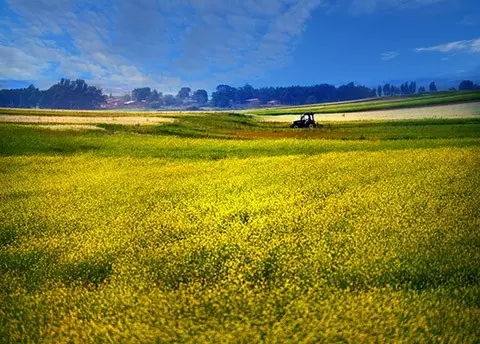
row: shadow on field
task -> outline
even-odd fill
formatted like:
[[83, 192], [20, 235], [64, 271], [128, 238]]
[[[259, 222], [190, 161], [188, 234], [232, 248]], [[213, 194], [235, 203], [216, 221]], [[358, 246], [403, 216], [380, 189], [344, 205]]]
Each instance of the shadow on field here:
[[0, 125], [0, 155], [7, 156], [36, 155], [34, 154], [57, 155], [71, 155], [79, 153], [90, 152], [100, 149], [102, 146], [97, 144], [88, 138], [94, 138], [86, 132], [64, 131], [66, 132], [48, 130], [32, 126], [4, 125]]
[[[52, 283], [61, 283], [67, 285], [80, 285], [89, 288], [97, 288], [102, 284], [107, 282], [109, 277], [113, 272], [113, 257], [107, 255], [105, 256], [88, 258], [74, 263], [59, 263], [58, 254], [36, 249], [30, 251], [16, 252], [0, 251], [0, 271], [3, 276], [0, 280], [0, 285], [3, 292], [8, 293], [14, 292], [16, 289], [21, 288], [29, 292], [33, 292], [39, 290]], [[0, 246], [13, 245], [18, 238], [14, 236], [8, 237], [3, 236]]]
[[243, 115], [222, 115], [214, 120], [200, 116], [185, 117], [182, 122], [150, 127], [135, 126], [101, 125], [106, 131], [58, 131], [41, 128], [30, 125], [0, 124], [0, 156], [47, 155], [72, 155], [85, 153], [108, 157], [119, 157], [123, 156], [191, 160], [216, 160], [228, 158], [246, 158], [264, 156], [313, 155], [334, 152], [367, 151], [377, 151], [450, 147], [464, 147], [477, 146], [480, 135], [480, 120], [420, 121], [423, 125], [414, 121], [383, 123], [346, 123], [313, 130], [297, 130], [265, 124]]
[[381, 288], [390, 288], [396, 290], [414, 290], [421, 291], [447, 287], [461, 288], [478, 285], [480, 281], [480, 270], [470, 262], [465, 254], [455, 255], [457, 248], [453, 247], [450, 254], [443, 251], [430, 256], [423, 251], [416, 254], [392, 260], [374, 262], [363, 267], [351, 269], [349, 262], [333, 261], [319, 268], [311, 265], [292, 270], [288, 265], [292, 258], [291, 253], [277, 247], [261, 254], [254, 254], [237, 245], [225, 244], [217, 247], [201, 247], [187, 249], [158, 258], [147, 259], [143, 263], [147, 268], [155, 285], [163, 290], [175, 290], [191, 284], [209, 288], [216, 284], [229, 283], [230, 277], [235, 276], [237, 283], [249, 285], [253, 288], [279, 288], [288, 280], [306, 288], [320, 285], [324, 287], [354, 291], [364, 291]]

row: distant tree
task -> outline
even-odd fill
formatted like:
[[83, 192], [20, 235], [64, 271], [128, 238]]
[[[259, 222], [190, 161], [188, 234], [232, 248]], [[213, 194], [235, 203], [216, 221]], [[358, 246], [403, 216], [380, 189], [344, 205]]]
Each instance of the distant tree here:
[[415, 81], [410, 81], [409, 83], [405, 83], [407, 89], [407, 93], [405, 94], [415, 94], [416, 91], [417, 93], [417, 83], [416, 85]]
[[177, 99], [178, 98], [183, 101], [190, 97], [191, 89], [188, 87], [182, 87], [179, 91], [177, 95]]
[[96, 87], [87, 85], [84, 80], [78, 79], [74, 81], [64, 78], [62, 78], [59, 83], [53, 85], [47, 90], [41, 91], [33, 85], [29, 85], [29, 87], [21, 89], [0, 90], [0, 106], [28, 108], [37, 107], [59, 109], [96, 109], [106, 102], [106, 97], [102, 94], [102, 90]]
[[162, 105], [160, 101], [154, 101], [150, 103], [149, 106], [149, 107], [153, 109], [157, 109], [161, 108]]
[[390, 86], [389, 89], [389, 95], [391, 96], [395, 96], [396, 92], [396, 86], [394, 85], [388, 85]]
[[132, 98], [136, 101], [142, 101], [147, 99], [150, 95], [151, 91], [150, 87], [145, 87], [141, 88], [137, 88], [132, 91]]
[[401, 91], [399, 87], [392, 85], [391, 88], [391, 92], [392, 96], [396, 96], [401, 94]]
[[205, 90], [201, 89], [200, 89], [198, 90], [197, 90], [193, 93], [192, 98], [199, 106], [203, 106], [207, 104], [208, 100], [208, 94]]
[[308, 96], [305, 102], [307, 103], [305, 104], [313, 104], [317, 103], [316, 97], [313, 95], [309, 95], [311, 96]]
[[355, 85], [353, 84], [355, 83], [351, 82], [345, 85], [341, 85], [338, 89], [337, 91], [338, 93], [340, 98], [346, 100], [353, 100], [352, 97], [352, 90], [353, 90]]
[[146, 99], [146, 100], [148, 103], [157, 102], [160, 100], [161, 94], [155, 88], [148, 96]]
[[425, 87], [421, 86], [420, 88], [419, 86], [418, 93], [421, 94], [426, 93], [426, 91]]
[[429, 86], [430, 93], [431, 92], [436, 92], [437, 90], [437, 89], [436, 85], [434, 81], [432, 81]]
[[389, 85], [388, 83], [384, 85], [383, 88], [383, 93], [385, 96], [389, 96], [391, 95], [390, 88], [390, 83]]
[[231, 107], [231, 106], [235, 99], [237, 89], [228, 85], [218, 85], [215, 92], [212, 93], [212, 102], [213, 106], [223, 108]]
[[131, 96], [128, 94], [126, 94], [123, 96], [123, 100], [124, 102], [131, 101]]
[[84, 80], [78, 78], [76, 81], [72, 81], [62, 78], [60, 83], [54, 85], [47, 90], [43, 92], [39, 104], [43, 108], [66, 109], [95, 109], [99, 108], [101, 104], [105, 103], [106, 99], [101, 90], [93, 86], [88, 86]]
[[168, 94], [163, 97], [163, 102], [165, 105], [166, 106], [172, 106], [177, 104], [177, 101], [173, 95], [169, 94]]
[[238, 104], [242, 104], [246, 103], [246, 101], [250, 99], [255, 98], [255, 90], [251, 85], [247, 84], [243, 85], [245, 86], [236, 89], [235, 93], [234, 102]]
[[[215, 92], [211, 94], [211, 105], [217, 107], [221, 107], [225, 108], [246, 103], [247, 100], [255, 98], [259, 100], [260, 104], [265, 104], [269, 101], [274, 100], [280, 104], [289, 105], [303, 105], [315, 101], [315, 103], [341, 101], [376, 97], [378, 91], [361, 85], [356, 85], [352, 82], [338, 87], [332, 85], [326, 84], [307, 86], [272, 87], [254, 88], [248, 84], [239, 88], [232, 87], [228, 85], [218, 85]], [[388, 95], [393, 87], [388, 84], [384, 86], [386, 92], [382, 92], [383, 88], [380, 85], [381, 93]]]
[[474, 90], [475, 88], [475, 84], [470, 80], [463, 80], [459, 85], [459, 90]]
[[377, 88], [377, 93], [378, 97], [382, 97], [382, 87], [380, 84]]
[[41, 93], [37, 87], [36, 89], [34, 85], [30, 85], [26, 90], [27, 102], [27, 106], [30, 107], [37, 107], [41, 98]]

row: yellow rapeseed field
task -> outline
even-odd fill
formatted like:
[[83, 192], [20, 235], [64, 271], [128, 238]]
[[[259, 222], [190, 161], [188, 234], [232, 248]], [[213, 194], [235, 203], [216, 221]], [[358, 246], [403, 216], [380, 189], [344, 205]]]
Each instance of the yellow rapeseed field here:
[[[232, 157], [215, 160], [158, 158], [134, 156], [104, 156], [95, 153], [6, 155], [0, 158], [0, 343], [222, 343], [423, 342], [474, 343], [480, 341], [480, 147], [468, 146], [368, 151], [364, 150], [303, 155]], [[232, 150], [244, 146], [253, 150], [286, 142], [254, 140], [231, 144]], [[166, 138], [155, 141], [159, 148], [173, 141]], [[326, 145], [319, 140], [308, 145]]]

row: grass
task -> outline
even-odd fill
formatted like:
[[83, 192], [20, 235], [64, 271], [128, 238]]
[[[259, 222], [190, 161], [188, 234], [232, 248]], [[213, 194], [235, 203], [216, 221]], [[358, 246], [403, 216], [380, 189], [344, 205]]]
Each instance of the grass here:
[[180, 118], [174, 123], [157, 126], [140, 126], [100, 125], [105, 131], [54, 130], [33, 125], [0, 124], [0, 141], [2, 148], [0, 155], [9, 156], [15, 155], [62, 154], [74, 155], [80, 153], [85, 153], [101, 156], [123, 156], [189, 159], [215, 159], [236, 157], [292, 155], [297, 154], [315, 154], [332, 151], [352, 151], [360, 150], [371, 151], [388, 149], [422, 148], [455, 145], [461, 146], [476, 145], [480, 134], [480, 119], [438, 119], [407, 121], [335, 122], [318, 129], [293, 130], [284, 125], [261, 122], [250, 116], [218, 114], [209, 118], [204, 116], [188, 116]]
[[369, 100], [364, 102], [359, 102], [338, 104], [334, 103], [295, 107], [259, 109], [248, 110], [248, 113], [258, 115], [275, 115], [298, 114], [310, 111], [318, 114], [360, 112], [365, 111], [384, 110], [408, 108], [412, 108], [424, 106], [443, 105], [474, 101], [480, 101], [480, 91], [462, 91], [460, 92], [444, 92], [432, 94], [418, 95], [409, 97], [405, 97], [397, 99], [393, 98], [373, 100]]
[[[476, 342], [480, 336], [480, 239], [478, 230], [480, 223], [480, 122], [474, 119], [333, 123], [317, 131], [290, 129], [257, 121], [255, 117], [221, 114], [209, 119], [204, 116], [186, 116], [171, 124], [149, 127], [103, 125], [104, 131], [52, 130], [34, 125], [0, 124], [0, 343], [74, 342], [288, 343], [351, 342]], [[290, 132], [300, 133], [298, 137], [287, 137]]]

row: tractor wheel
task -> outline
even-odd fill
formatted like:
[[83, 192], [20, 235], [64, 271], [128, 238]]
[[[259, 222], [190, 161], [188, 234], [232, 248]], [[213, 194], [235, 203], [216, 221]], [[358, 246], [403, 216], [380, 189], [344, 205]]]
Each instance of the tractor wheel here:
[[311, 123], [311, 125], [310, 123], [308, 127], [311, 129], [315, 128], [315, 125]]
[[298, 129], [299, 127], [296, 123], [293, 127], [294, 129]]

